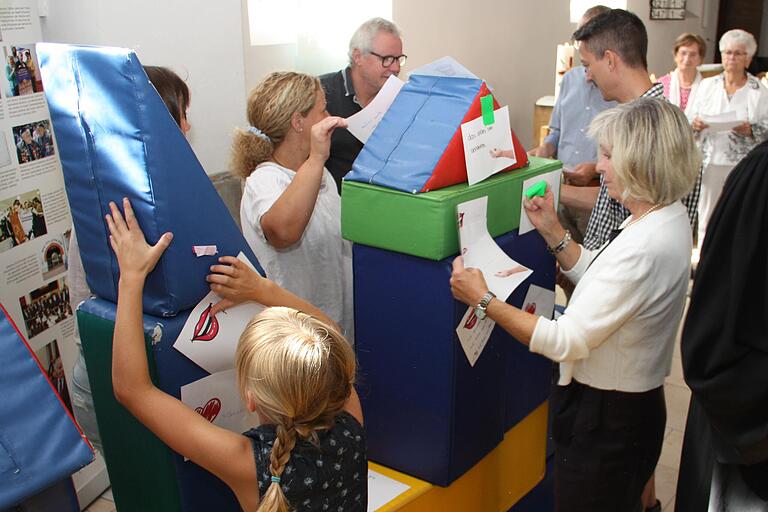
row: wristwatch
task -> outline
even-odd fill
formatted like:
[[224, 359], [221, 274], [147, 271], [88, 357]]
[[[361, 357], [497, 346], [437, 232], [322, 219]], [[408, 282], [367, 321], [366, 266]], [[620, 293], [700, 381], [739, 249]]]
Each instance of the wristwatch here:
[[496, 297], [495, 293], [488, 291], [483, 297], [477, 306], [474, 307], [474, 311], [476, 316], [479, 320], [485, 319], [487, 315], [486, 311], [489, 304], [492, 299]]

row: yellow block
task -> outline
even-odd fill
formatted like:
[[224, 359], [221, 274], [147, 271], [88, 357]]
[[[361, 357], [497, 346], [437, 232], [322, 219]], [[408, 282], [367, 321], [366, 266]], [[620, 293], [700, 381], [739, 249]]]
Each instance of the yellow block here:
[[507, 511], [543, 479], [546, 468], [546, 439], [548, 406], [546, 402], [507, 432], [503, 440], [494, 450], [448, 487], [439, 487], [371, 462], [369, 468], [410, 486], [409, 490], [378, 509], [377, 512], [443, 512], [460, 511], [497, 512]]

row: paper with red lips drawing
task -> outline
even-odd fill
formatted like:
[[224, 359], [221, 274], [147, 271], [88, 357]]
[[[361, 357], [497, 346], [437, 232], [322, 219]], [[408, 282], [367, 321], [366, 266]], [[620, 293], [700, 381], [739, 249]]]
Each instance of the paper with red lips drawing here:
[[[491, 237], [487, 229], [487, 207], [488, 197], [486, 196], [457, 205], [457, 220], [461, 250], [465, 268], [477, 268], [481, 270], [489, 288], [499, 300], [506, 301], [510, 294], [532, 274], [531, 270], [507, 256]], [[496, 323], [489, 318], [478, 320], [473, 307], [469, 307], [456, 329], [459, 340], [472, 367], [481, 354]]]
[[541, 316], [548, 319], [552, 319], [555, 303], [555, 292], [536, 285], [530, 285], [523, 303], [523, 310], [529, 313]]
[[495, 321], [487, 317], [483, 320], [479, 320], [476, 315], [473, 307], [469, 307], [456, 330], [460, 343], [471, 366], [473, 366], [481, 355], [495, 325]]
[[228, 370], [216, 373], [181, 387], [181, 401], [214, 424], [237, 433], [241, 433], [251, 427], [256, 420], [256, 416], [250, 417], [240, 397], [236, 381], [235, 370]]
[[525, 196], [525, 192], [528, 188], [542, 180], [547, 182], [548, 189], [552, 191], [554, 196], [554, 200], [555, 212], [558, 209], [560, 185], [561, 182], [562, 168], [554, 171], [544, 174], [529, 178], [523, 182], [520, 204], [520, 218], [518, 234], [522, 235], [535, 229], [529, 219], [524, 206]]
[[[222, 299], [210, 291], [197, 306], [193, 309], [173, 346], [203, 369], [212, 374], [233, 368], [235, 351], [240, 335], [249, 321], [257, 314], [264, 309], [263, 305], [253, 302], [247, 302], [230, 308], [214, 316], [210, 314], [211, 307]], [[237, 257], [252, 268], [253, 266], [241, 252]]]

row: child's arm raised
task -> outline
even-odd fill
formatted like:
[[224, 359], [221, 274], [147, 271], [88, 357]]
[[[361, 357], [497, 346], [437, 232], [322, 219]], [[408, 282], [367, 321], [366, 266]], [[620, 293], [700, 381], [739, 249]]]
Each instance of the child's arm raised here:
[[264, 278], [237, 258], [230, 256], [219, 257], [220, 264], [211, 266], [211, 273], [207, 277], [211, 290], [223, 299], [212, 308], [213, 315], [245, 301], [255, 301], [267, 306], [283, 306], [292, 308], [313, 316], [340, 331], [339, 326], [321, 310], [307, 301], [284, 289], [271, 280]]
[[231, 487], [245, 510], [256, 510], [259, 500], [255, 462], [250, 441], [245, 437], [214, 425], [178, 400], [155, 387], [149, 377], [142, 321], [142, 295], [145, 279], [173, 238], [170, 233], [164, 234], [155, 246], [148, 245], [138, 224], [128, 200], [124, 199], [125, 220], [116, 205], [110, 202], [111, 213], [106, 219], [111, 235], [110, 242], [117, 256], [120, 269], [119, 289], [113, 348], [112, 371], [113, 387], [117, 400], [172, 449], [212, 472]]

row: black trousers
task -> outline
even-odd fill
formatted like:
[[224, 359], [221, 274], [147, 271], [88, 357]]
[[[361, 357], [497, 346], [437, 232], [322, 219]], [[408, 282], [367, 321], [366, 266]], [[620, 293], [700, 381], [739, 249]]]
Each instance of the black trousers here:
[[555, 492], [558, 512], [638, 512], [642, 510], [641, 496], [644, 486], [654, 471], [661, 451], [666, 420], [666, 411], [663, 387], [640, 393], [601, 390], [573, 381], [567, 386], [555, 386], [550, 401], [553, 417], [552, 429], [555, 446]]

